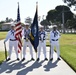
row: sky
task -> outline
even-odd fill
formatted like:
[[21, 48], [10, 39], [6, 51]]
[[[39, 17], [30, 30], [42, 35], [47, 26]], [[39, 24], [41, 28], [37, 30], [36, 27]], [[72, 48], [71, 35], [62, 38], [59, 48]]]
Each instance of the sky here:
[[18, 4], [17, 4], [19, 1], [20, 11], [21, 22], [24, 22], [26, 17], [30, 17], [33, 18], [35, 14], [36, 8], [36, 2], [38, 2], [38, 16], [41, 16], [41, 18], [43, 14], [44, 15], [46, 16], [48, 11], [54, 9], [55, 9], [56, 6], [61, 5], [67, 5], [65, 4], [64, 4], [62, 0], [0, 0], [0, 21], [4, 20], [7, 18], [5, 17], [11, 18], [15, 20], [17, 17], [17, 12]]

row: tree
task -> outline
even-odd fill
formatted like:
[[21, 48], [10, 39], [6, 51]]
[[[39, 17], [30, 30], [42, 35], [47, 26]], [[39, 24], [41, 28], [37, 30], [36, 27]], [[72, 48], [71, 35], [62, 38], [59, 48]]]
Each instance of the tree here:
[[[60, 13], [62, 14], [59, 16], [61, 20], [61, 23], [63, 23], [63, 16], [64, 16], [64, 27], [66, 28], [67, 27], [66, 24], [67, 20], [71, 20], [73, 17], [73, 13], [71, 12], [69, 7], [63, 5], [61, 6], [57, 6], [55, 9]], [[63, 15], [63, 14], [64, 14], [64, 15]]]
[[67, 4], [67, 5], [71, 7], [71, 6], [75, 6], [76, 8], [76, 0], [63, 0], [65, 4], [66, 2]]
[[50, 26], [50, 23], [45, 19], [41, 21], [40, 24], [44, 26], [44, 29], [46, 29], [49, 24]]
[[0, 29], [2, 29], [2, 24], [6, 22], [5, 21], [1, 21], [0, 24]]
[[11, 18], [6, 17], [6, 20], [4, 21], [8, 22], [12, 22], [14, 20]]
[[[59, 6], [58, 6], [54, 9], [49, 11], [46, 18], [47, 18], [47, 20], [52, 22], [54, 24], [59, 24], [59, 23], [65, 25], [64, 26], [64, 28], [63, 29], [65, 34], [65, 29], [67, 20], [71, 20], [73, 18], [73, 14], [70, 10], [70, 8], [66, 6], [61, 5]], [[63, 20], [64, 20], [64, 24], [63, 24]], [[63, 17], [64, 17], [64, 18], [63, 19]]]
[[47, 20], [52, 22], [53, 24], [55, 21], [57, 13], [58, 15], [57, 10], [53, 9], [53, 10], [48, 11], [48, 13], [46, 17]]
[[28, 17], [26, 19], [25, 17], [25, 22], [30, 24], [30, 26], [32, 22], [32, 18]]
[[53, 23], [57, 21], [58, 22], [62, 23], [62, 15], [63, 9], [64, 7], [64, 11], [65, 15], [64, 13], [65, 19], [65, 24], [68, 19], [72, 19], [73, 18], [73, 14], [70, 10], [70, 8], [66, 6], [60, 6], [62, 5], [58, 6], [54, 9], [49, 11], [46, 17], [48, 21], [52, 20], [50, 21], [53, 22]]

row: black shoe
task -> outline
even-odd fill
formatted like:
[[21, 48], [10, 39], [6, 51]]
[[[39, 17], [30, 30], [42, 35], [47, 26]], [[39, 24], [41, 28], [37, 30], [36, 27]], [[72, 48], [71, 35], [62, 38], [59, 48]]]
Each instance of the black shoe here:
[[57, 60], [62, 60], [59, 58], [57, 58]]
[[54, 59], [52, 58], [49, 60], [52, 61]]
[[49, 59], [45, 58], [46, 61], [49, 61], [47, 60]]
[[8, 58], [7, 61], [11, 60], [12, 59]]
[[41, 59], [37, 58], [37, 62], [38, 61]]
[[24, 58], [21, 60], [24, 61], [26, 59]]
[[21, 59], [17, 58], [18, 61]]
[[34, 61], [36, 59], [32, 58], [30, 59]]

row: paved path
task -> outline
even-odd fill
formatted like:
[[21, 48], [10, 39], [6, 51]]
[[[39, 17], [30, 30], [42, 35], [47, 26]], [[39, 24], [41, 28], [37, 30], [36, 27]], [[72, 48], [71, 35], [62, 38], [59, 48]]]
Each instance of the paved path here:
[[[55, 52], [54, 54], [54, 59], [51, 63], [51, 61], [44, 61], [44, 56], [42, 51], [41, 54], [40, 60], [38, 63], [36, 60], [36, 53], [33, 51], [34, 56], [35, 60], [36, 61], [30, 61], [31, 57], [30, 58], [29, 48], [27, 48], [26, 59], [24, 62], [14, 60], [16, 59], [15, 52], [13, 51], [11, 60], [7, 62], [5, 60], [3, 63], [0, 67], [0, 75], [76, 75], [76, 73], [65, 63], [62, 59], [59, 61], [57, 61], [57, 56]], [[47, 47], [47, 56], [49, 60], [49, 47]]]
[[[0, 51], [4, 51], [5, 50], [4, 47], [4, 40], [0, 40]], [[8, 51], [9, 40], [8, 42], [6, 42], [7, 49]]]

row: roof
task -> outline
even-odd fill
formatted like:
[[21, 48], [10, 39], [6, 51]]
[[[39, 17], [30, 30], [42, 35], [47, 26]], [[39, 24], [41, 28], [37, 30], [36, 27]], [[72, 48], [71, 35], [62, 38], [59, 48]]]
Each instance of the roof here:
[[11, 25], [11, 22], [7, 22], [9, 23], [3, 23], [3, 25]]

